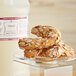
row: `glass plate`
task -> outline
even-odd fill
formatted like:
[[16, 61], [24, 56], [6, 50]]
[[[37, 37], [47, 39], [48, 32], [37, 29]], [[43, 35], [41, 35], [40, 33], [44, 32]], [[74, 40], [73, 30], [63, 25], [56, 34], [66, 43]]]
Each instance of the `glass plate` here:
[[18, 53], [16, 53], [14, 57], [15, 57], [15, 60], [13, 60], [24, 64], [26, 64], [36, 66], [41, 66], [45, 65], [43, 66], [47, 65], [51, 65], [54, 66], [52, 65], [57, 66], [60, 62], [61, 64], [66, 62], [66, 63], [74, 61], [76, 59], [76, 55], [75, 53], [72, 57], [68, 57], [58, 58], [50, 58], [42, 57], [32, 58], [28, 58], [24, 57], [24, 52], [22, 51]]

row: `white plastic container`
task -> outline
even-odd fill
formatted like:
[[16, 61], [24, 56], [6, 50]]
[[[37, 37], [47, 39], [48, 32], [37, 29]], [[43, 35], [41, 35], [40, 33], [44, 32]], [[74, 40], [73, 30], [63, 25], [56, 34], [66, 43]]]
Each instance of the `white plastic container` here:
[[13, 61], [12, 63], [13, 59], [13, 54], [19, 50], [18, 45], [18, 40], [19, 38], [23, 38], [23, 37], [27, 36], [28, 19], [29, 8], [30, 6], [28, 0], [0, 0], [0, 76], [13, 76], [13, 71], [12, 66], [13, 68]]

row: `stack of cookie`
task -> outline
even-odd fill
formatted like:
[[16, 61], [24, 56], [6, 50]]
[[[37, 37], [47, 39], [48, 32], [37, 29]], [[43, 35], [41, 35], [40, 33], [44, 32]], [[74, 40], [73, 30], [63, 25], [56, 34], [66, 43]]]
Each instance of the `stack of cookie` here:
[[74, 52], [72, 48], [64, 43], [61, 39], [61, 34], [59, 30], [51, 26], [43, 26], [40, 25], [33, 27], [31, 31], [31, 33], [39, 37], [35, 38], [24, 38], [19, 40], [19, 47], [22, 49], [24, 49], [24, 56], [28, 58], [34, 58], [43, 57], [52, 58], [56, 58], [67, 57], [75, 55], [74, 54]]

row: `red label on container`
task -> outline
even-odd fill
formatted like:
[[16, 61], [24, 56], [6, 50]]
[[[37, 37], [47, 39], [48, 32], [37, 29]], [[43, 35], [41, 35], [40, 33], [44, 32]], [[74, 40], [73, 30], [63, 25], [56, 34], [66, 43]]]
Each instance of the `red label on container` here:
[[0, 40], [15, 40], [19, 38], [22, 38], [27, 36], [27, 31], [28, 21], [28, 17], [2, 17], [4, 18], [0, 18]]

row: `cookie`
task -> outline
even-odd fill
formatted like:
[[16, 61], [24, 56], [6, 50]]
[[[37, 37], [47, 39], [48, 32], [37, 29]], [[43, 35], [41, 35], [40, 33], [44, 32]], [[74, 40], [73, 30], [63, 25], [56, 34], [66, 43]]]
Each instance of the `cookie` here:
[[38, 57], [39, 53], [43, 50], [36, 50], [38, 49], [34, 50], [35, 49], [31, 50], [25, 50], [24, 52], [24, 56], [27, 58], [34, 58]]
[[74, 55], [74, 50], [69, 46], [62, 41], [60, 41], [57, 45], [62, 47], [65, 51], [63, 55], [65, 54], [65, 56], [70, 56]]
[[22, 38], [24, 39], [20, 39], [18, 45], [19, 43], [19, 47], [25, 49], [30, 49], [28, 50], [35, 49], [39, 49], [46, 48], [55, 44], [56, 40], [54, 40], [54, 38], [49, 39], [39, 38]]
[[55, 40], [55, 37], [59, 39], [61, 38], [61, 34], [59, 30], [51, 26], [43, 26], [40, 25], [33, 27], [31, 31], [31, 33], [38, 36], [38, 37], [47, 38], [54, 38]]
[[52, 46], [54, 47], [50, 47], [46, 49], [42, 49], [44, 50], [38, 55], [42, 57], [55, 58], [59, 58], [65, 50], [63, 49], [59, 46]]
[[59, 43], [54, 45], [55, 46], [50, 47], [45, 50], [45, 49], [39, 54], [42, 58], [43, 57], [55, 58], [68, 57], [75, 55], [74, 54], [74, 50], [69, 46], [65, 44], [61, 41]]
[[38, 49], [30, 50], [25, 50], [24, 54], [25, 52], [25, 57], [32, 58], [44, 57], [49, 58], [58, 58], [65, 57], [69, 57], [74, 55], [74, 51], [73, 50], [70, 46], [66, 45], [65, 46], [63, 45], [58, 44], [53, 46], [52, 46], [48, 48], [39, 49], [37, 50]]

